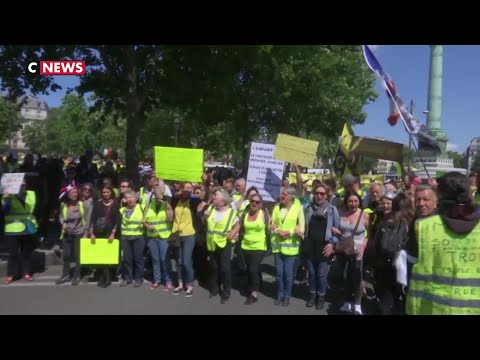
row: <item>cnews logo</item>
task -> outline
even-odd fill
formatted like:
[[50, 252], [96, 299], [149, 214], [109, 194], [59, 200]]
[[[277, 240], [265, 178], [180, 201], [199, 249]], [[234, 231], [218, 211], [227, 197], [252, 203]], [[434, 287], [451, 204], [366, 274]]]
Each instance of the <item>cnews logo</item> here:
[[40, 75], [85, 75], [86, 72], [85, 61], [65, 60], [67, 61], [40, 61], [40, 67], [37, 62], [31, 62], [28, 66], [28, 71], [33, 74], [37, 73], [39, 67]]

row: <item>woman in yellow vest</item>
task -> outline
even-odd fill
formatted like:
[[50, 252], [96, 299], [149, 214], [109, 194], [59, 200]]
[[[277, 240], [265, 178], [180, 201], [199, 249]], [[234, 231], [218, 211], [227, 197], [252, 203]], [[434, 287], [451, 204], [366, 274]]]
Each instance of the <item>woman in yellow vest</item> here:
[[274, 208], [272, 215], [272, 221], [271, 230], [273, 231], [272, 238], [272, 251], [275, 257], [276, 276], [277, 288], [277, 297], [274, 303], [277, 306], [281, 304], [288, 307], [293, 285], [295, 264], [298, 257], [300, 242], [304, 232], [305, 224], [304, 213], [300, 201], [295, 198], [296, 188], [289, 186], [283, 190], [280, 196], [280, 202]]
[[234, 225], [239, 221], [236, 215], [236, 211], [231, 208], [231, 198], [227, 192], [222, 189], [214, 192], [213, 199], [213, 207], [211, 211], [207, 210], [204, 217], [207, 223], [207, 248], [209, 256], [210, 278], [210, 296], [211, 298], [217, 295], [223, 285], [221, 293], [221, 303], [223, 304], [227, 302], [230, 296], [232, 284], [230, 249], [233, 245], [233, 241], [238, 233], [238, 231], [233, 231]]
[[248, 296], [245, 305], [250, 305], [255, 303], [259, 300], [257, 293], [259, 290], [261, 279], [261, 275], [260, 266], [266, 253], [267, 247], [267, 238], [269, 230], [270, 217], [268, 211], [262, 209], [263, 199], [260, 194], [256, 193], [250, 197], [249, 205], [237, 224], [235, 230], [243, 234], [241, 243], [241, 247], [247, 268], [248, 280]]
[[[62, 225], [62, 232], [61, 239], [63, 242], [63, 269], [62, 276], [56, 282], [56, 284], [62, 284], [71, 281], [71, 285], [78, 285], [80, 281], [81, 270], [80, 257], [80, 240], [86, 232], [85, 221], [85, 213], [83, 204], [79, 199], [78, 189], [75, 187], [71, 187], [66, 190], [63, 196], [65, 200], [60, 209], [60, 222]], [[73, 273], [73, 279], [70, 273], [70, 263], [75, 262], [75, 267]]]
[[9, 284], [21, 277], [21, 270], [25, 280], [32, 281], [30, 257], [35, 248], [34, 235], [37, 231], [38, 226], [34, 214], [36, 210], [36, 201], [35, 192], [26, 190], [26, 184], [24, 180], [18, 194], [14, 195], [5, 193], [2, 198], [2, 210], [5, 215], [5, 226], [4, 231], [5, 239], [9, 248], [9, 254], [5, 284]]
[[158, 180], [158, 183], [153, 190], [155, 196], [149, 204], [146, 216], [145, 225], [147, 232], [148, 246], [152, 261], [154, 280], [151, 286], [152, 290], [158, 288], [162, 281], [164, 282], [166, 291], [173, 290], [171, 275], [171, 263], [169, 253], [169, 246], [168, 241], [171, 234], [171, 226], [173, 219], [173, 211], [165, 196], [165, 185], [163, 180]]
[[144, 227], [144, 216], [141, 205], [137, 203], [138, 197], [135, 191], [130, 190], [125, 193], [126, 206], [120, 209], [121, 219], [121, 245], [123, 252], [123, 261], [125, 273], [125, 278], [119, 286], [122, 287], [130, 285], [133, 281], [133, 266], [135, 262], [135, 278], [134, 287], [139, 287], [143, 284], [144, 270], [144, 252], [145, 248]]

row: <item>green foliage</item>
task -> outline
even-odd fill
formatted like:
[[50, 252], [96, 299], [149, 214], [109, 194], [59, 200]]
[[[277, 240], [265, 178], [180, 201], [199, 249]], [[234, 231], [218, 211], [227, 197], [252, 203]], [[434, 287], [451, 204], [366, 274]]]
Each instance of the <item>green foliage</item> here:
[[[231, 158], [238, 164], [246, 165], [250, 142], [260, 138], [274, 139], [279, 132], [316, 139], [323, 143], [319, 155], [325, 158], [333, 157], [336, 142], [344, 123], [362, 124], [366, 117], [363, 107], [377, 97], [373, 87], [375, 79], [364, 63], [361, 46], [351, 45], [319, 45], [313, 46], [261, 45], [239, 46], [202, 45], [188, 46], [128, 45], [117, 46], [88, 45], [74, 47], [28, 46], [24, 47], [0, 46], [0, 76], [3, 86], [12, 96], [28, 89], [36, 93], [58, 89], [52, 78], [26, 75], [26, 59], [60, 58], [74, 54], [76, 59], [84, 59], [88, 65], [87, 74], [82, 77], [78, 90], [81, 95], [92, 91], [95, 95], [94, 105], [88, 114], [86, 104], [72, 98], [66, 98], [64, 104], [46, 125], [39, 125], [27, 130], [29, 143], [38, 147], [61, 153], [83, 152], [85, 147], [94, 149], [100, 146], [125, 146], [129, 176], [136, 178], [138, 158], [147, 155], [153, 145], [174, 145], [176, 136], [173, 119], [178, 115], [182, 121], [178, 136], [178, 146], [204, 148], [208, 156], [218, 159]], [[34, 137], [44, 136], [43, 142]], [[126, 140], [119, 135], [120, 131], [126, 136]]]
[[102, 147], [112, 147], [115, 151], [123, 150], [125, 146], [125, 137], [126, 121], [120, 117], [115, 113], [108, 113], [102, 109], [95, 112], [90, 112], [83, 98], [77, 95], [71, 94], [64, 96], [62, 104], [58, 109], [51, 109], [50, 114], [48, 119], [44, 121], [36, 121], [33, 125], [25, 127], [23, 131], [24, 139], [28, 147], [35, 151], [49, 154], [72, 155], [79, 155], [84, 153], [86, 149], [90, 149], [96, 152]]
[[7, 141], [9, 137], [9, 134], [13, 134], [13, 133], [21, 128], [20, 118], [17, 105], [10, 102], [4, 98], [0, 96], [0, 143], [5, 150], [8, 146]]
[[449, 158], [454, 160], [454, 167], [459, 168], [466, 168], [466, 166], [464, 156], [459, 153], [451, 151], [448, 151], [447, 153]]

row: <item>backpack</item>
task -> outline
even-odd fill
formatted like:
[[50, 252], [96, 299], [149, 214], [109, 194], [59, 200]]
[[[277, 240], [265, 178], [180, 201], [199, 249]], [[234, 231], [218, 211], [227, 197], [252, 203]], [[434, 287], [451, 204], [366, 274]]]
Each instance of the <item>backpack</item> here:
[[378, 243], [379, 255], [386, 259], [391, 260], [395, 259], [397, 254], [401, 249], [404, 242], [406, 229], [401, 223], [397, 225], [389, 224], [388, 223], [384, 226], [380, 226], [377, 231], [378, 231], [380, 237]]

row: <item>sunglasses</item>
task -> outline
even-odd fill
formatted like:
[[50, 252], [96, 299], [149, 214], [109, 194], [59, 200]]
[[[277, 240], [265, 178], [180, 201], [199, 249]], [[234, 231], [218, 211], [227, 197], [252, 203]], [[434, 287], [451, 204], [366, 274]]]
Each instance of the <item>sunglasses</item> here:
[[316, 196], [317, 195], [325, 196], [327, 194], [324, 192], [315, 192]]
[[249, 201], [252, 203], [250, 204], [255, 204], [256, 205], [261, 204], [261, 201], [253, 200]]

